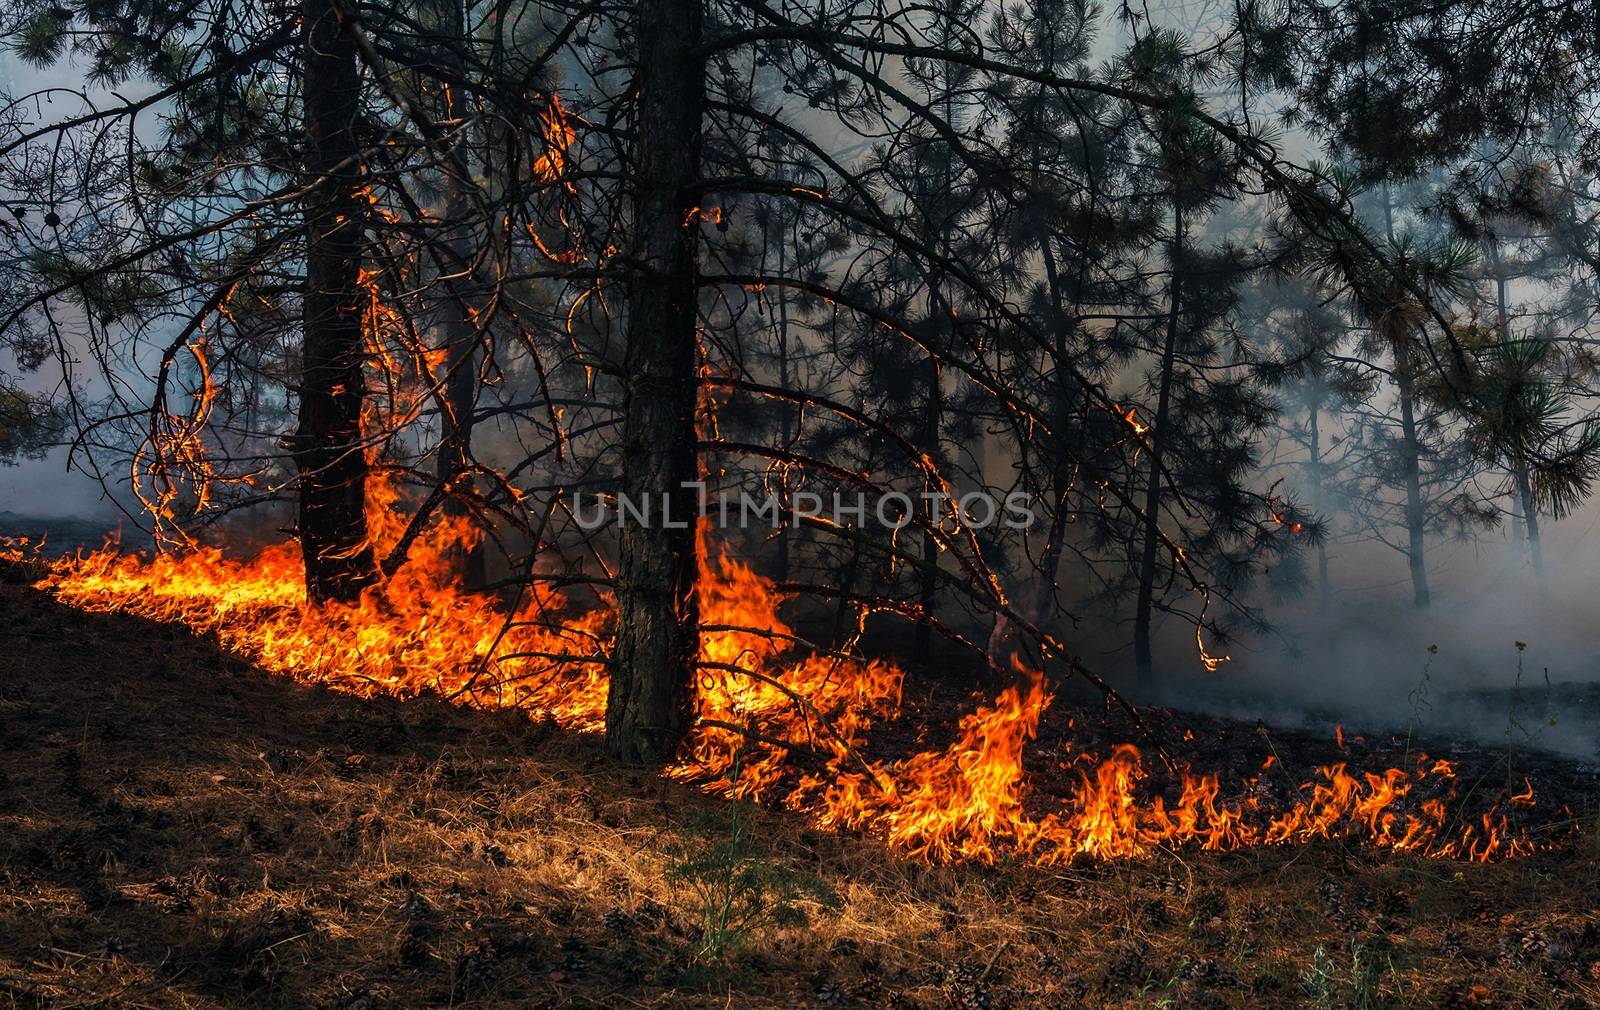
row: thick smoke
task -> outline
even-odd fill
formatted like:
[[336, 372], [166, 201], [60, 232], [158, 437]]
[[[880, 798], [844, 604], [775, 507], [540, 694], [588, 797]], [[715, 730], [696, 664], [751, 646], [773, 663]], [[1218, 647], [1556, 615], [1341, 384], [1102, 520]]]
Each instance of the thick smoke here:
[[1474, 540], [1432, 542], [1429, 576], [1435, 599], [1425, 611], [1414, 608], [1404, 557], [1378, 544], [1347, 544], [1330, 546], [1331, 595], [1326, 611], [1318, 607], [1314, 591], [1295, 603], [1268, 612], [1275, 629], [1269, 636], [1233, 647], [1234, 660], [1212, 675], [1181, 659], [1181, 643], [1170, 640], [1169, 683], [1161, 700], [1235, 716], [1330, 729], [1335, 721], [1370, 731], [1471, 738], [1486, 746], [1549, 750], [1592, 758], [1600, 747], [1600, 725], [1594, 717], [1600, 698], [1600, 665], [1593, 643], [1594, 612], [1593, 575], [1600, 557], [1600, 509], [1590, 507], [1560, 522], [1545, 521], [1543, 572], [1535, 572], [1512, 527], [1486, 531]]

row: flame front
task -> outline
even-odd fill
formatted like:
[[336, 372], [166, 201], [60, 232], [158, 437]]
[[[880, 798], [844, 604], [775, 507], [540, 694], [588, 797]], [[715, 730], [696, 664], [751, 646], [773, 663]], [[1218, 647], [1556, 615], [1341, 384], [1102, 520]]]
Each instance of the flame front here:
[[[1453, 766], [1418, 755], [1412, 767], [1355, 773], [1339, 762], [1297, 783], [1271, 758], [1257, 776], [1225, 788], [1216, 776], [1182, 770], [1158, 789], [1139, 749], [1123, 744], [1106, 756], [1054, 754], [1077, 783], [1053, 811], [1035, 812], [1024, 766], [1051, 698], [1041, 676], [1019, 669], [1018, 683], [962, 719], [948, 745], [889, 760], [868, 757], [871, 728], [900, 714], [902, 673], [894, 664], [812, 648], [778, 617], [783, 598], [771, 582], [723, 552], [705, 551], [701, 574], [702, 668], [694, 693], [699, 718], [682, 760], [667, 773], [712, 792], [782, 803], [826, 827], [866, 830], [912, 858], [936, 861], [1023, 858], [1041, 862], [1140, 857], [1164, 848], [1232, 849], [1341, 837], [1430, 856], [1484, 860], [1530, 852], [1534, 842], [1497, 805], [1469, 817], [1462, 809]], [[354, 607], [308, 608], [296, 544], [278, 544], [245, 561], [205, 548], [141, 557], [107, 549], [55, 562], [39, 585], [72, 606], [180, 622], [268, 670], [362, 695], [437, 693], [465, 705], [520, 708], [580, 732], [603, 727], [612, 616], [606, 608], [578, 609], [550, 588], [530, 587], [512, 613], [494, 598], [456, 589], [449, 559], [472, 535], [463, 520], [441, 522], [389, 583]], [[1507, 806], [1531, 806], [1533, 790], [1527, 783]], [[378, 536], [394, 536], [393, 523], [377, 522]]]

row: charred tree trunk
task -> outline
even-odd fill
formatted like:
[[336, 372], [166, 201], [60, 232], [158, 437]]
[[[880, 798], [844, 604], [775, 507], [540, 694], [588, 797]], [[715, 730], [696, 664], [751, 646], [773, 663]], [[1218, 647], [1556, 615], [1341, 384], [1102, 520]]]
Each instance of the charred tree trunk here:
[[[925, 517], [928, 526], [922, 534], [920, 578], [918, 597], [919, 606], [923, 615], [931, 614], [935, 605], [938, 582], [939, 544], [932, 532], [944, 518], [932, 498], [926, 498]], [[923, 429], [920, 446], [925, 456], [937, 469], [941, 464], [940, 435], [943, 413], [941, 368], [936, 358], [928, 361], [927, 398], [924, 408]], [[920, 620], [916, 626], [913, 651], [913, 661], [921, 667], [931, 660], [932, 625], [926, 620]], [[924, 491], [930, 495], [941, 491], [938, 483], [930, 477], [924, 480]]]
[[[1059, 443], [1052, 462], [1048, 488], [1051, 504], [1051, 520], [1034, 578], [1030, 583], [1017, 586], [1010, 602], [1014, 610], [1027, 621], [1041, 627], [1047, 624], [1056, 607], [1057, 578], [1066, 544], [1067, 528], [1071, 521], [1071, 492], [1076, 471], [1071, 461], [1074, 457], [1068, 444], [1076, 386], [1065, 364], [1070, 353], [1069, 340], [1078, 323], [1065, 312], [1061, 279], [1049, 235], [1040, 241], [1039, 250], [1054, 316], [1052, 323], [1056, 398], [1055, 436]], [[997, 691], [1015, 685], [1022, 670], [1015, 661], [1020, 659], [1034, 670], [1043, 659], [1019, 640], [1018, 631], [1005, 615], [999, 615], [991, 633], [988, 651], [990, 673]]]
[[[1516, 486], [1526, 548], [1535, 573], [1542, 574], [1542, 550], [1537, 513], [1534, 508], [1531, 474], [1525, 454], [1519, 444], [1513, 468], [1513, 476]], [[1510, 341], [1510, 322], [1508, 296], [1508, 272], [1499, 254], [1497, 242], [1490, 245], [1490, 261], [1495, 271], [1498, 324], [1501, 341]]]
[[862, 560], [862, 538], [858, 535], [851, 538], [851, 554], [840, 580], [841, 593], [835, 609], [832, 638], [831, 642], [834, 648], [843, 649], [848, 638], [855, 631], [852, 619], [854, 608], [851, 596], [858, 578]]
[[[1406, 552], [1414, 596], [1414, 605], [1420, 610], [1430, 605], [1431, 597], [1427, 579], [1425, 540], [1425, 507], [1422, 496], [1420, 462], [1420, 448], [1415, 420], [1415, 398], [1410, 356], [1409, 333], [1402, 328], [1389, 342], [1393, 350], [1397, 393], [1401, 414], [1401, 460], [1406, 492], [1405, 513], [1408, 541]], [[1393, 201], [1387, 182], [1382, 189], [1385, 233], [1390, 243], [1394, 242]], [[1390, 326], [1406, 324], [1390, 322]]]
[[[450, 255], [444, 267], [459, 278], [447, 285], [451, 296], [444, 301], [438, 332], [447, 352], [441, 414], [441, 439], [436, 460], [436, 473], [442, 485], [452, 490], [443, 500], [442, 511], [448, 517], [462, 518], [472, 515], [467, 501], [471, 494], [472, 438], [477, 401], [479, 336], [469, 307], [476, 288], [467, 265], [474, 261], [470, 223], [473, 205], [466, 192], [472, 181], [463, 175], [467, 166], [467, 145], [463, 139], [454, 144], [451, 161], [444, 165], [444, 219], [452, 227], [445, 239]], [[458, 66], [463, 62], [453, 55], [466, 43], [466, 26], [459, 0], [435, 0], [440, 36], [435, 48]], [[482, 540], [478, 540], [452, 557], [460, 583], [467, 589], [480, 589], [487, 581]], [[442, 85], [436, 98], [436, 111], [442, 121], [453, 122], [462, 115], [453, 105], [454, 92]]]
[[690, 726], [692, 689], [698, 653], [697, 560], [698, 496], [689, 484], [698, 478], [695, 431], [697, 347], [696, 185], [699, 181], [704, 79], [701, 43], [702, 14], [698, 0], [639, 0], [637, 34], [639, 40], [637, 146], [633, 185], [634, 253], [629, 279], [622, 452], [622, 493], [636, 503], [650, 503], [651, 521], [623, 525], [617, 574], [618, 628], [612, 658], [606, 722], [608, 751], [622, 760], [661, 764], [673, 756]]
[[[442, 437], [436, 461], [438, 480], [450, 490], [440, 508], [447, 517], [469, 517], [472, 513], [467, 501], [471, 494], [472, 440], [478, 390], [478, 334], [464, 307], [453, 300], [444, 307], [449, 317], [441, 321], [440, 334], [447, 349], [442, 418]], [[485, 555], [481, 539], [462, 549], [454, 560], [461, 584], [467, 589], [479, 589], [486, 583]], [[447, 202], [447, 211], [463, 209], [457, 206], [459, 196]]]
[[[1077, 316], [1067, 314], [1062, 281], [1050, 237], [1046, 236], [1040, 241], [1040, 251], [1052, 307], [1054, 311], [1053, 340], [1055, 359], [1053, 366], [1058, 402], [1057, 437], [1061, 444], [1052, 465], [1051, 494], [1055, 506], [1045, 548], [1041, 556], [1040, 570], [1048, 584], [1048, 598], [1053, 603], [1057, 574], [1065, 548], [1066, 528], [1070, 523], [1070, 495], [1077, 471], [1072, 462], [1076, 455], [1068, 447], [1069, 432], [1073, 425], [1072, 408], [1082, 393], [1066, 364], [1071, 354], [1070, 340], [1079, 323]], [[1036, 163], [1033, 170], [1041, 171]]]
[[[1324, 476], [1322, 458], [1320, 425], [1321, 405], [1320, 400], [1313, 400], [1309, 409], [1309, 465], [1316, 508], [1323, 508]], [[1326, 611], [1330, 603], [1331, 588], [1329, 574], [1329, 563], [1326, 542], [1320, 537], [1316, 545], [1318, 574], [1318, 604], [1320, 610]]]
[[1136, 609], [1134, 645], [1137, 680], [1141, 687], [1152, 687], [1155, 681], [1151, 638], [1157, 555], [1159, 547], [1159, 515], [1161, 503], [1161, 456], [1170, 412], [1171, 392], [1179, 332], [1181, 324], [1182, 272], [1184, 253], [1184, 218], [1180, 207], [1174, 214], [1174, 230], [1170, 253], [1171, 271], [1168, 318], [1158, 377], [1158, 396], [1157, 409], [1149, 431], [1149, 458]]
[[1415, 394], [1407, 349], [1401, 344], [1396, 349], [1396, 379], [1401, 416], [1401, 461], [1404, 473], [1406, 498], [1405, 515], [1408, 536], [1407, 557], [1414, 594], [1414, 604], [1419, 610], [1428, 607], [1431, 601], [1426, 568], [1425, 529], [1425, 510], [1421, 487], [1420, 450], [1415, 419]]
[[[778, 347], [779, 386], [784, 389], [791, 387], [787, 285], [779, 285], [777, 289], [778, 325], [777, 335]], [[786, 523], [778, 532], [778, 553], [775, 572], [778, 582], [787, 582], [791, 574], [791, 546], [790, 531]], [[787, 401], [779, 402], [781, 446], [786, 450], [793, 449], [794, 433], [794, 411]], [[786, 236], [780, 236], [778, 247], [778, 272], [780, 277], [787, 277]]]
[[307, 239], [302, 358], [298, 427], [291, 444], [301, 483], [298, 522], [308, 596], [313, 601], [354, 602], [378, 577], [366, 524], [365, 497], [368, 463], [362, 442], [361, 417], [364, 399], [361, 264], [367, 203], [355, 132], [360, 85], [354, 41], [341, 25], [329, 0], [303, 0], [305, 166], [313, 185], [305, 206]]
[[[940, 483], [930, 475], [923, 482], [926, 527], [922, 537], [918, 605], [922, 616], [914, 631], [913, 662], [924, 667], [931, 661], [932, 626], [928, 619], [935, 607], [939, 578], [940, 547], [934, 532], [943, 521], [942, 504], [934, 505], [937, 499], [926, 496], [943, 492]], [[942, 472], [941, 432], [943, 421], [942, 369], [938, 356], [931, 353], [927, 365], [926, 395], [922, 432], [919, 440], [925, 463]], [[951, 152], [946, 152], [939, 189], [945, 205], [938, 224], [936, 247], [946, 254], [950, 253], [957, 212], [956, 176], [952, 169]], [[944, 291], [944, 271], [937, 268], [928, 280], [927, 304], [930, 320], [938, 319], [941, 326], [948, 326], [949, 345], [954, 346], [954, 305]], [[951, 44], [956, 34], [952, 29], [956, 18], [952, 5], [942, 2], [936, 8], [942, 44]], [[956, 124], [955, 86], [946, 69], [941, 102], [945, 123]]]
[[1539, 525], [1534, 501], [1530, 469], [1525, 461], [1519, 458], [1515, 467], [1515, 477], [1520, 506], [1522, 511], [1529, 556], [1535, 573], [1542, 574], [1543, 564]]

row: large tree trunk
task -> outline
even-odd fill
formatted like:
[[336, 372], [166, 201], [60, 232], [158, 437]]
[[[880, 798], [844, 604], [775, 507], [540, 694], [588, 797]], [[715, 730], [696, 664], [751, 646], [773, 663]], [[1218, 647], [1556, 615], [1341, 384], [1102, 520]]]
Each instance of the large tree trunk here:
[[1168, 320], [1160, 365], [1157, 409], [1148, 434], [1149, 456], [1134, 639], [1136, 671], [1139, 686], [1149, 688], [1155, 684], [1151, 638], [1157, 555], [1159, 547], [1159, 517], [1161, 501], [1161, 453], [1170, 412], [1171, 394], [1177, 342], [1181, 323], [1182, 263], [1184, 256], [1185, 223], [1181, 209], [1175, 211], [1174, 230], [1170, 253], [1171, 271]]
[[303, 0], [306, 169], [315, 186], [306, 200], [307, 243], [301, 380], [298, 427], [291, 446], [300, 477], [299, 527], [308, 596], [313, 601], [352, 602], [378, 578], [373, 549], [368, 540], [365, 505], [368, 463], [362, 443], [361, 416], [364, 399], [361, 264], [367, 204], [354, 130], [360, 89], [355, 44], [339, 23], [329, 0]]
[[697, 479], [696, 433], [697, 303], [696, 225], [692, 219], [699, 173], [703, 104], [703, 59], [699, 56], [702, 16], [698, 0], [639, 0], [638, 135], [633, 198], [635, 246], [629, 281], [621, 492], [634, 502], [651, 504], [651, 522], [624, 524], [616, 582], [618, 619], [607, 708], [607, 750], [623, 760], [660, 764], [673, 756], [690, 726], [692, 688], [698, 651], [697, 560], [698, 494], [687, 484]]

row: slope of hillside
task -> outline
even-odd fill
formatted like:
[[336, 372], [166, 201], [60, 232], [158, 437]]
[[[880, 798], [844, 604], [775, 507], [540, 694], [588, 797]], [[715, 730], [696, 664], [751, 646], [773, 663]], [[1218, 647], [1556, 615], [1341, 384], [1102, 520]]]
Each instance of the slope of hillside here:
[[267, 676], [178, 627], [71, 610], [22, 585], [0, 585], [0, 1008], [806, 1007], [1590, 1006], [1600, 1003], [1600, 852], [1589, 829], [1555, 851], [1489, 866], [1440, 862], [1334, 843], [1045, 868], [924, 867], [890, 857], [873, 839], [816, 832], [785, 812], [740, 807], [606, 763], [593, 741], [505, 714], [464, 711], [433, 701], [362, 701]]

